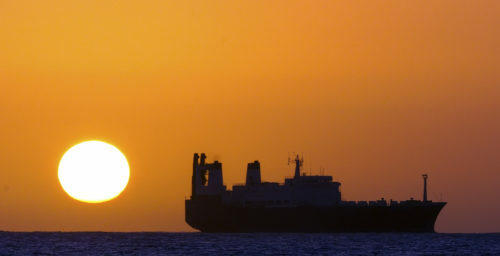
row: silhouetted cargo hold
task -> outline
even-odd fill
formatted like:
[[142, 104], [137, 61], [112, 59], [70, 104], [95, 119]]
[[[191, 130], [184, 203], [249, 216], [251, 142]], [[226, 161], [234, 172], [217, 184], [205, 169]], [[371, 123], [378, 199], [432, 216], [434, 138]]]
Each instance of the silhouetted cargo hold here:
[[434, 202], [427, 200], [426, 189], [427, 175], [423, 175], [424, 179], [424, 190], [423, 201], [411, 200], [398, 202], [390, 200], [389, 202], [383, 199], [375, 201], [341, 201], [340, 183], [333, 180], [331, 176], [308, 176], [299, 174], [303, 161], [298, 155], [295, 159], [295, 177], [287, 178], [283, 184], [271, 182], [261, 182], [260, 163], [256, 161], [248, 164], [246, 179], [246, 185], [234, 185], [232, 190], [227, 190], [223, 183], [222, 164], [217, 161], [210, 163], [205, 162], [206, 158], [205, 154], [194, 154], [191, 198], [185, 201], [185, 214], [186, 222], [192, 227], [204, 232], [434, 232], [434, 226], [437, 216], [447, 202]]

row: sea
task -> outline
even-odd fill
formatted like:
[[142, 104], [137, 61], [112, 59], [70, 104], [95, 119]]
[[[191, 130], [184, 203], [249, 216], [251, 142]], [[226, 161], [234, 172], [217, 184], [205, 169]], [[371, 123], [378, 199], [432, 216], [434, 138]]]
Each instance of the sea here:
[[500, 255], [500, 233], [478, 234], [449, 234], [437, 233], [425, 234], [403, 233], [329, 234], [258, 233], [226, 234], [194, 233], [119, 233], [97, 232], [0, 232], [0, 255]]

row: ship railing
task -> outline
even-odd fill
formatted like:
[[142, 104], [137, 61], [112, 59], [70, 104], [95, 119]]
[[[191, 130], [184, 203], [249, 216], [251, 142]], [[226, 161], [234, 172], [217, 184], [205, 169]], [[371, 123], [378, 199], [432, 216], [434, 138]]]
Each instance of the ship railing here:
[[340, 204], [342, 206], [355, 206], [359, 207], [378, 206], [386, 206], [384, 207], [390, 206], [394, 206], [399, 205], [399, 202], [397, 201], [390, 200], [390, 202], [388, 205], [387, 201], [383, 200], [377, 200], [375, 201], [341, 201]]

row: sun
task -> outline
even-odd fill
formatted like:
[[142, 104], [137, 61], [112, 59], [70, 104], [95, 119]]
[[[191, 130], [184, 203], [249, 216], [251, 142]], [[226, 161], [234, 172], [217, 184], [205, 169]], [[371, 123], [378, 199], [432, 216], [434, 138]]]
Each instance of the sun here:
[[130, 174], [129, 166], [126, 158], [122, 152], [112, 145], [101, 141], [86, 141], [78, 144], [70, 148], [63, 156], [60, 161], [58, 171], [58, 176], [61, 186], [68, 195], [77, 200], [89, 203], [98, 203], [107, 201], [116, 197], [124, 190], [128, 183]]

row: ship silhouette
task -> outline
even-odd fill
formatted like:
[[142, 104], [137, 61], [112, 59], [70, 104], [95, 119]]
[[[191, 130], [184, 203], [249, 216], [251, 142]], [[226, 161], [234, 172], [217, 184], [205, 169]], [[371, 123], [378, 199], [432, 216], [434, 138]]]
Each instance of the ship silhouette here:
[[260, 168], [260, 163], [256, 161], [248, 164], [245, 185], [233, 185], [232, 190], [228, 190], [223, 183], [222, 164], [217, 161], [206, 163], [206, 154], [194, 154], [191, 197], [185, 201], [185, 220], [192, 227], [203, 232], [434, 232], [434, 226], [437, 216], [447, 202], [433, 202], [427, 199], [427, 174], [423, 175], [424, 187], [422, 200], [387, 201], [383, 198], [375, 201], [345, 201], [341, 199], [340, 187], [342, 183], [333, 180], [332, 176], [309, 175], [301, 174], [302, 159], [297, 155], [293, 161], [295, 165], [295, 174], [293, 178], [286, 178], [283, 183], [261, 181]]

